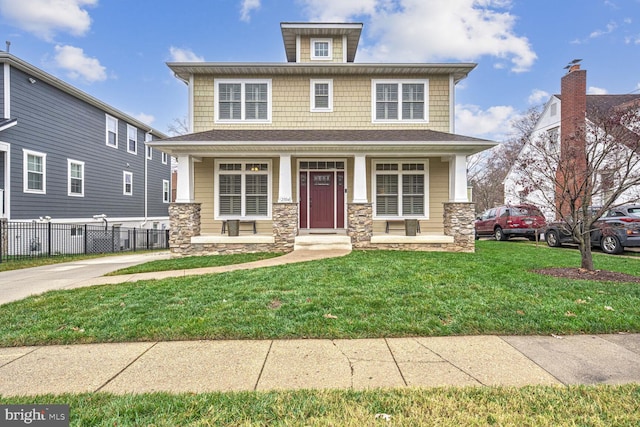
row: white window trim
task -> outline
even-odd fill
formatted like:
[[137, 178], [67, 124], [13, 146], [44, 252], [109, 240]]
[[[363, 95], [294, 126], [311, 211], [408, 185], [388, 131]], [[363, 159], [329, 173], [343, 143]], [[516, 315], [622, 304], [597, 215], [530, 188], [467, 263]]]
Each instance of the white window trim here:
[[[84, 197], [85, 181], [85, 162], [75, 160], [71, 159], [67, 159], [68, 163], [68, 170], [67, 174], [68, 182], [68, 196], [75, 197]], [[73, 164], [77, 164], [82, 166], [81, 173], [82, 189], [81, 193], [72, 193], [71, 188], [72, 188], [71, 165]]]
[[[396, 124], [399, 123], [413, 124], [418, 123], [429, 123], [429, 79], [382, 79], [380, 80], [371, 80], [371, 113], [372, 123], [381, 123], [385, 124], [392, 123]], [[376, 84], [399, 84], [398, 99], [398, 119], [376, 119]], [[424, 84], [424, 115], [423, 119], [402, 119], [402, 84]]]
[[[47, 154], [45, 153], [33, 151], [31, 150], [23, 149], [23, 193], [40, 194], [46, 194], [46, 158]], [[43, 186], [42, 190], [34, 190], [28, 188], [28, 156], [30, 155], [37, 156], [42, 158], [42, 168]]]
[[150, 132], [146, 132], [148, 133], [145, 133], [145, 146], [146, 158], [150, 160], [152, 160], [153, 156], [153, 148], [149, 146], [146, 145], [147, 142], [151, 142], [152, 140], [152, 136]]
[[[272, 203], [273, 197], [272, 180], [273, 168], [271, 159], [242, 159], [230, 158], [228, 159], [220, 159], [215, 161], [214, 166], [215, 171], [214, 176], [214, 197], [215, 209], [214, 220], [238, 219], [247, 220], [270, 220], [272, 217]], [[246, 207], [245, 192], [245, 176], [253, 173], [245, 170], [244, 165], [248, 163], [265, 163], [268, 165], [267, 176], [267, 216], [246, 215], [245, 211]], [[219, 211], [219, 174], [227, 175], [234, 174], [242, 175], [242, 180], [241, 185], [242, 191], [241, 212], [241, 216], [233, 215], [221, 215]], [[219, 171], [219, 165], [222, 163], [239, 163], [243, 165], [242, 170], [238, 171]], [[254, 174], [264, 174], [264, 171], [259, 171]]]
[[[320, 61], [331, 61], [333, 58], [333, 38], [310, 38], [310, 59]], [[328, 56], [315, 56], [315, 42], [328, 42]]]
[[[216, 123], [241, 123], [245, 124], [260, 123], [271, 123], [272, 119], [272, 79], [214, 79], [214, 98], [215, 120]], [[241, 84], [241, 119], [220, 119], [219, 115], [220, 111], [219, 106], [219, 91], [218, 89], [220, 84]], [[246, 119], [245, 102], [245, 90], [246, 84], [267, 84], [267, 119]]]
[[[333, 79], [310, 79], [310, 96], [311, 112], [333, 112]], [[328, 108], [320, 108], [315, 106], [316, 97], [315, 90], [315, 84], [328, 84]]]
[[[123, 195], [125, 195], [129, 196], [133, 195], [133, 172], [123, 171]], [[130, 176], [131, 186], [131, 191], [129, 192], [126, 191], [127, 176]]]
[[[118, 147], [118, 119], [107, 114], [106, 113], [105, 129], [106, 145], [109, 147], [117, 149]], [[111, 145], [109, 142], [109, 121], [113, 121], [115, 125], [115, 145]]]
[[168, 164], [168, 154], [164, 152], [162, 152], [162, 164]]
[[[126, 142], [127, 152], [130, 153], [137, 155], [138, 141], [138, 134], [137, 136], [138, 131], [137, 128], [129, 124], [127, 124], [127, 140]], [[135, 142], [134, 146], [134, 150], [130, 150], [130, 140], [132, 140]], [[132, 131], [135, 138], [131, 139], [129, 135]]]
[[[430, 206], [429, 203], [429, 180], [430, 176], [429, 163], [429, 159], [410, 159], [377, 159], [372, 163], [371, 174], [371, 183], [373, 206], [373, 218], [380, 220], [394, 220], [406, 218], [425, 220], [429, 219]], [[424, 215], [402, 215], [402, 174], [415, 175], [419, 172], [424, 172]], [[377, 197], [376, 188], [376, 176], [378, 173], [383, 174], [397, 174], [399, 178], [398, 181], [398, 202], [399, 214], [395, 216], [383, 215], [377, 215], [376, 202]], [[402, 171], [402, 165], [407, 163], [416, 164], [424, 164], [424, 171]], [[376, 171], [376, 164], [398, 164], [398, 171]]]
[[163, 180], [163, 203], [170, 203], [171, 193], [170, 181], [168, 180]]

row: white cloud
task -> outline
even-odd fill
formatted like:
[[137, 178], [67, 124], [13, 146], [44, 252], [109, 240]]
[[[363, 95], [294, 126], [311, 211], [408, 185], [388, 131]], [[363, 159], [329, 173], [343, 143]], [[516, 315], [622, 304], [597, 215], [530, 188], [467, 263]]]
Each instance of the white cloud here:
[[609, 92], [605, 89], [592, 86], [589, 86], [587, 90], [587, 94], [592, 95], [603, 95], [608, 93]]
[[171, 62], [204, 62], [204, 58], [195, 54], [194, 52], [189, 49], [185, 49], [177, 48], [172, 46], [169, 48], [171, 57]]
[[513, 132], [510, 122], [520, 116], [512, 106], [494, 106], [484, 110], [475, 105], [456, 105], [456, 126], [455, 133], [499, 141], [507, 140]]
[[129, 114], [133, 117], [145, 124], [150, 125], [155, 121], [155, 117], [152, 115], [141, 112], [142, 113], [134, 114]]
[[543, 90], [538, 89], [534, 89], [528, 98], [528, 104], [531, 105], [538, 105], [543, 103], [547, 101], [550, 96], [551, 95], [547, 92]]
[[606, 29], [602, 30], [600, 29], [593, 31], [589, 36], [589, 38], [597, 38], [602, 36], [608, 34], [612, 33], [617, 27], [617, 24], [614, 22], [609, 22], [611, 23], [607, 24]]
[[249, 22], [251, 18], [251, 12], [260, 8], [261, 4], [261, 0], [242, 0], [241, 10], [241, 14], [240, 19], [245, 22]]
[[62, 46], [58, 45], [55, 48], [55, 60], [56, 66], [67, 71], [67, 75], [73, 79], [81, 79], [90, 83], [92, 82], [103, 81], [107, 79], [106, 68], [95, 58], [91, 58], [85, 55], [83, 49], [66, 45]]
[[430, 62], [449, 59], [471, 61], [485, 55], [496, 57], [499, 63], [510, 60], [512, 72], [528, 71], [537, 58], [527, 38], [515, 34], [514, 28], [517, 17], [508, 12], [511, 0], [307, 0], [301, 0], [312, 20], [331, 21], [341, 21], [366, 18], [370, 19], [368, 35], [376, 40], [374, 44], [362, 47], [358, 60], [368, 62]]
[[96, 5], [99, 0], [0, 0], [0, 13], [17, 27], [21, 28], [47, 41], [51, 41], [56, 32], [65, 32], [77, 36], [84, 35], [89, 29], [91, 25], [91, 19], [88, 12], [83, 7]]

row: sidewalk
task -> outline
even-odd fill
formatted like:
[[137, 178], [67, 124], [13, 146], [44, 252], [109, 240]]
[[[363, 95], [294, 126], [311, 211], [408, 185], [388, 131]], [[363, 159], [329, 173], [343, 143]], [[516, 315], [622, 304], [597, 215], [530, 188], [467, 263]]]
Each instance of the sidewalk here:
[[94, 392], [127, 393], [166, 392], [170, 393], [293, 389], [360, 389], [380, 387], [501, 386], [640, 383], [640, 334], [619, 335], [547, 337], [485, 336], [343, 340], [212, 341], [128, 343], [10, 348], [0, 348], [0, 396]]

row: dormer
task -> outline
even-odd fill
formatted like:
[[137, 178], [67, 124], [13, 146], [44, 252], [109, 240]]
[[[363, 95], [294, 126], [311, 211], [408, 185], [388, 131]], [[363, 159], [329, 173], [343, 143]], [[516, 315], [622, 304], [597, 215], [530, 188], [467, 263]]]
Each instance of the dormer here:
[[287, 62], [302, 63], [345, 63], [354, 61], [363, 25], [362, 23], [281, 23], [281, 30], [285, 47]]

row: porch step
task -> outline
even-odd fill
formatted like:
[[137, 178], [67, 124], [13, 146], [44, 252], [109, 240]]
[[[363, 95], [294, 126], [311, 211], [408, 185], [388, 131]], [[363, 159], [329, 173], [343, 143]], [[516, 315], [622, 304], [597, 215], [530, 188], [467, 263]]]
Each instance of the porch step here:
[[343, 235], [302, 235], [295, 238], [294, 250], [352, 250], [351, 240], [349, 236]]

